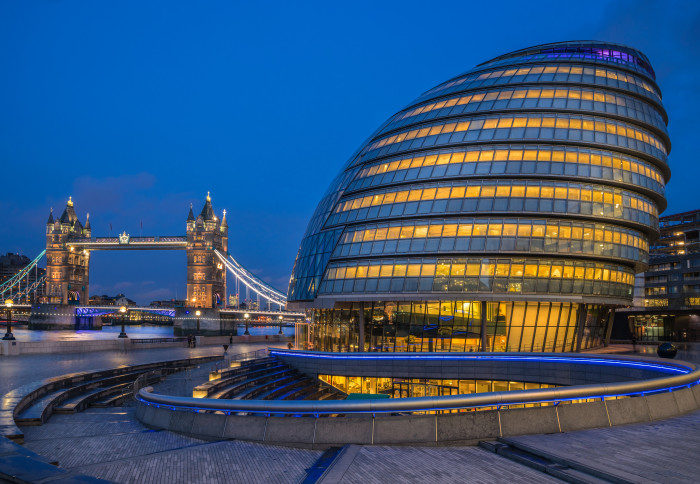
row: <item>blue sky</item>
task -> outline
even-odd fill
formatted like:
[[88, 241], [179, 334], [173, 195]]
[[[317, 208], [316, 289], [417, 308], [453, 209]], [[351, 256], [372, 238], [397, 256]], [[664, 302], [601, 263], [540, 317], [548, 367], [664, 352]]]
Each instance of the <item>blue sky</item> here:
[[[332, 2], [130, 1], [112, 2], [39, 0], [26, 2], [0, 1], [0, 165], [2, 169], [0, 252], [20, 252], [32, 257], [44, 247], [44, 225], [51, 206], [59, 213], [70, 195], [82, 220], [89, 211], [94, 235], [108, 235], [110, 223], [115, 230], [147, 235], [183, 234], [190, 202], [199, 211], [209, 190], [216, 210], [228, 209], [230, 224], [230, 251], [245, 265], [284, 291], [307, 221], [328, 184], [354, 150], [379, 124], [425, 90], [494, 56], [531, 45], [562, 40], [597, 39], [629, 44], [645, 52], [654, 66], [670, 120], [672, 180], [668, 186], [669, 213], [700, 208], [697, 187], [700, 172], [694, 150], [700, 107], [700, 6], [695, 2], [658, 1], [590, 2]], [[186, 277], [184, 252], [98, 252], [91, 259], [91, 294], [123, 292], [140, 303], [183, 295]]]

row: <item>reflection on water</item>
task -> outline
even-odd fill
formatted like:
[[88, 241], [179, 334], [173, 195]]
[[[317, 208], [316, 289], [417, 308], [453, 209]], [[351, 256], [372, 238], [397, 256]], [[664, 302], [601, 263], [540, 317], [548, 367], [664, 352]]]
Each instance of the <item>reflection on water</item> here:
[[[121, 325], [114, 326], [103, 326], [102, 330], [29, 330], [21, 326], [13, 326], [13, 334], [18, 341], [73, 341], [96, 340], [106, 340], [115, 339], [121, 331]], [[132, 338], [165, 338], [174, 336], [173, 326], [143, 325], [125, 326], [126, 333]], [[278, 333], [280, 327], [274, 326], [250, 326], [249, 331], [250, 335], [273, 335]], [[294, 335], [294, 327], [283, 327], [283, 334], [290, 337]], [[238, 335], [243, 335], [246, 325], [239, 325]], [[5, 329], [0, 324], [0, 331]]]

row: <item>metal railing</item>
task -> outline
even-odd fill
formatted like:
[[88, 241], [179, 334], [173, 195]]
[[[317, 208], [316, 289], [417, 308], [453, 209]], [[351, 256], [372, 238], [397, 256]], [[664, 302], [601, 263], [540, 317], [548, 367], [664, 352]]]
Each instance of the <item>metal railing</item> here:
[[[686, 388], [698, 384], [700, 380], [700, 367], [690, 363], [645, 362], [636, 360], [576, 355], [576, 359], [589, 366], [606, 366], [614, 363], [644, 366], [651, 370], [656, 369], [662, 377], [644, 380], [565, 386], [551, 388], [457, 395], [368, 400], [320, 401], [252, 400], [222, 400], [206, 398], [174, 397], [152, 393], [152, 388], [143, 388], [138, 392], [137, 399], [147, 405], [200, 412], [251, 413], [266, 415], [309, 415], [316, 416], [360, 413], [365, 414], [415, 412], [428, 412], [449, 410], [472, 409], [483, 407], [499, 408], [504, 406], [545, 403], [556, 405], [574, 400], [602, 399], [625, 396], [637, 396]], [[478, 357], [484, 359], [489, 358], [489, 354], [483, 354]], [[513, 359], [512, 364], [519, 364], [519, 360]]]
[[132, 344], [140, 344], [163, 343], [183, 343], [187, 341], [187, 337], [175, 337], [171, 338], [159, 338], [137, 339], [130, 339]]

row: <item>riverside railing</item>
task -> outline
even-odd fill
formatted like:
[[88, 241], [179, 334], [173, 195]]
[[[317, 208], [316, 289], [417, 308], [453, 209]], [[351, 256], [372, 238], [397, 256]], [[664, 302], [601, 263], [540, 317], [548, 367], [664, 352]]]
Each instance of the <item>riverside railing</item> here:
[[[562, 365], [576, 363], [602, 367], [613, 365], [625, 366], [659, 372], [659, 378], [608, 383], [563, 386], [552, 388], [444, 396], [365, 400], [288, 401], [284, 400], [223, 400], [203, 398], [179, 397], [155, 394], [150, 387], [140, 389], [136, 399], [145, 404], [174, 410], [204, 412], [221, 412], [226, 414], [247, 413], [267, 415], [309, 415], [313, 416], [347, 414], [382, 414], [469, 409], [484, 407], [499, 408], [504, 406], [548, 403], [556, 405], [573, 400], [604, 399], [628, 396], [640, 396], [677, 390], [694, 386], [700, 382], [700, 367], [691, 363], [648, 361], [602, 357], [594, 357], [562, 355], [513, 355], [509, 356], [488, 354], [482, 354], [477, 357], [482, 360], [492, 358], [517, 364], [525, 358], [539, 358], [550, 363], [560, 360]], [[323, 357], [333, 358], [329, 353]], [[421, 358], [417, 354], [411, 358]]]

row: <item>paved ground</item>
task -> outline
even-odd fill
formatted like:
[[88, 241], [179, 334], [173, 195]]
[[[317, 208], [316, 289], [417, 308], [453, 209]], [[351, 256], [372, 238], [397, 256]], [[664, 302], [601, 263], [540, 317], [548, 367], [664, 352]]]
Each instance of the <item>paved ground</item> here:
[[[124, 352], [116, 351], [102, 352], [54, 354], [24, 355], [5, 357], [0, 356], [0, 396], [26, 383], [55, 376], [74, 372], [104, 368], [113, 368], [123, 365], [135, 364], [176, 359], [182, 359], [195, 356], [206, 356], [224, 353], [222, 347], [217, 345], [200, 347], [193, 349], [184, 347], [172, 348], [131, 350]], [[275, 344], [235, 344], [228, 351], [229, 355], [251, 351], [268, 347], [274, 347]], [[284, 347], [284, 344], [279, 344], [278, 347]]]
[[348, 468], [337, 482], [343, 484], [426, 483], [557, 483], [561, 481], [476, 447], [443, 447], [439, 448], [403, 447], [378, 447], [362, 447]]
[[27, 448], [58, 461], [60, 466], [74, 472], [102, 478], [122, 483], [295, 483], [305, 475], [305, 469], [312, 466], [322, 452], [231, 441], [208, 442], [165, 431], [152, 431], [137, 422], [133, 416], [133, 408], [91, 409], [75, 415], [54, 415], [47, 424], [40, 427], [24, 427]]
[[700, 411], [679, 417], [645, 424], [638, 424], [609, 428], [596, 429], [560, 434], [523, 436], [508, 439], [598, 469], [623, 477], [633, 482], [684, 483], [700, 482], [700, 460], [698, 450], [700, 446]]

